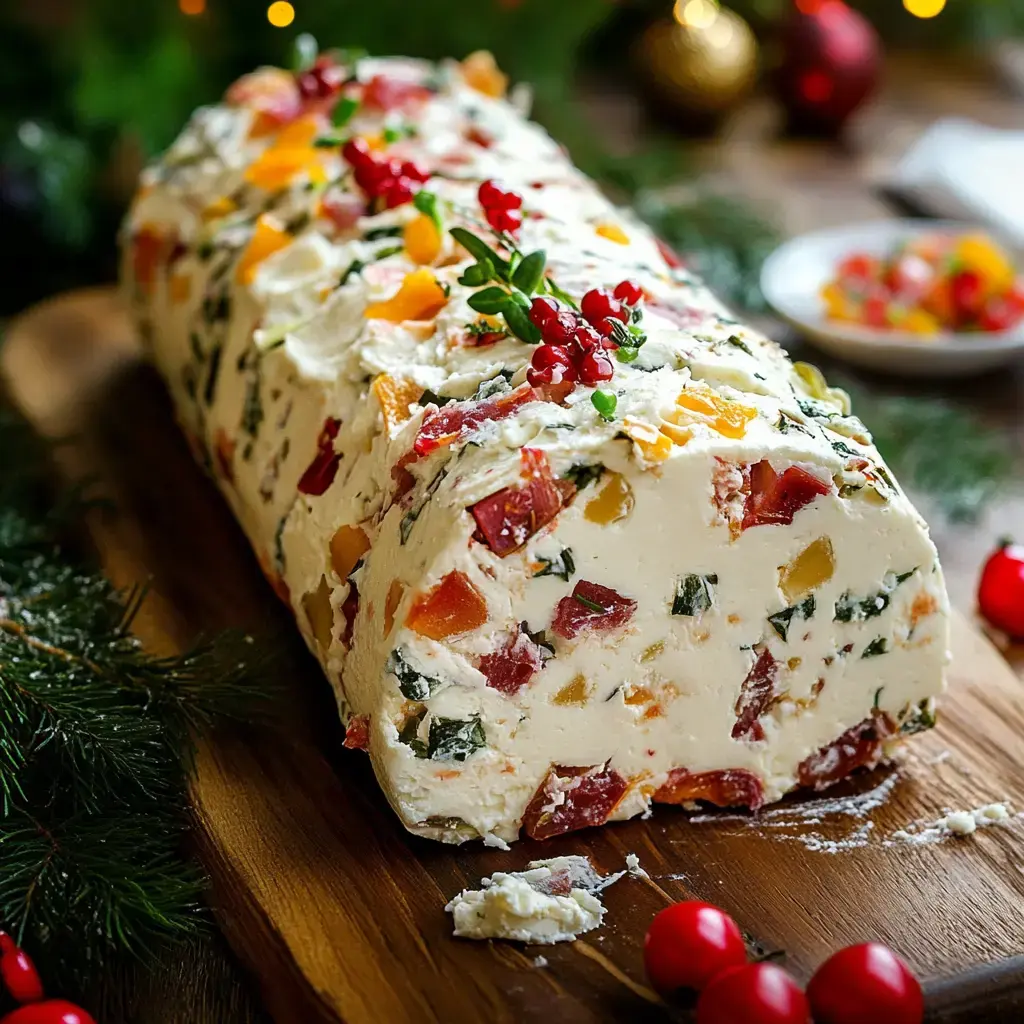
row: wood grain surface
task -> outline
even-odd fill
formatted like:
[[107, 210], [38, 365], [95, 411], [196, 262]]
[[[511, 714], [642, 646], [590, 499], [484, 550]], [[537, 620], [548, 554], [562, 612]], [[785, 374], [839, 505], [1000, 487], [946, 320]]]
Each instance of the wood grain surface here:
[[[152, 589], [136, 628], [154, 650], [178, 650], [197, 634], [237, 625], [257, 632], [277, 651], [281, 697], [266, 727], [224, 732], [200, 750], [193, 790], [202, 847], [225, 935], [259, 979], [268, 1010], [282, 1024], [317, 1021], [386, 1022], [686, 1020], [685, 1010], [663, 1005], [645, 985], [641, 954], [643, 934], [654, 913], [675, 899], [699, 897], [725, 906], [763, 947], [785, 952], [788, 967], [803, 979], [837, 946], [874, 937], [897, 948], [928, 983], [930, 1020], [985, 1022], [1024, 1020], [1024, 817], [964, 838], [931, 843], [901, 841], [897, 831], [955, 810], [1001, 800], [1024, 810], [1024, 686], [994, 649], [961, 618], [956, 625], [951, 686], [939, 729], [912, 741], [896, 765], [861, 777], [817, 799], [793, 798], [755, 818], [725, 813], [698, 815], [660, 806], [653, 818], [565, 836], [545, 844], [523, 841], [507, 853], [473, 844], [451, 848], [407, 835], [388, 808], [361, 753], [344, 751], [329, 688], [295, 637], [225, 507], [189, 458], [159, 381], [139, 360], [130, 330], [110, 292], [97, 291], [57, 299], [22, 319], [10, 332], [0, 366], [11, 394], [42, 432], [65, 440], [56, 451], [65, 476], [95, 475], [114, 508], [92, 513], [89, 531], [105, 570], [119, 583], [149, 582]], [[619, 870], [632, 850], [652, 877], [623, 879], [605, 893], [606, 925], [577, 942], [550, 948], [454, 940], [444, 903], [494, 870], [516, 870], [535, 857], [584, 852], [603, 871]]]

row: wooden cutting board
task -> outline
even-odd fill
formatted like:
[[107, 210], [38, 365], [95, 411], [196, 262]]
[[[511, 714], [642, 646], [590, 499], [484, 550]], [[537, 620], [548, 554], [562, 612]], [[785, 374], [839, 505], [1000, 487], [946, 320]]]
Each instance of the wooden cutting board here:
[[[58, 449], [59, 466], [68, 477], [95, 473], [115, 508], [93, 514], [88, 527], [104, 567], [119, 584], [150, 582], [150, 594], [136, 628], [153, 650], [176, 651], [198, 634], [236, 625], [262, 632], [281, 653], [276, 669], [282, 692], [270, 726], [226, 731], [200, 749], [193, 791], [204, 858], [213, 879], [216, 907], [229, 941], [259, 976], [268, 1010], [283, 1024], [317, 1021], [384, 1022], [683, 1020], [686, 1012], [663, 1005], [645, 985], [641, 953], [643, 933], [654, 914], [673, 900], [697, 897], [721, 904], [765, 948], [785, 951], [787, 966], [804, 980], [835, 947], [873, 937], [897, 948], [928, 983], [931, 1021], [1009, 1021], [1024, 1017], [1024, 818], [944, 842], [905, 841], [896, 832], [956, 810], [1002, 800], [1024, 810], [1024, 685], [985, 639], [962, 619], [956, 622], [951, 688], [938, 730], [913, 740], [897, 766], [865, 775], [817, 800], [793, 799], [755, 819], [729, 814], [697, 815], [661, 806], [653, 818], [570, 835], [545, 844], [519, 842], [508, 853], [471, 844], [456, 849], [413, 837], [404, 832], [376, 788], [366, 757], [343, 749], [330, 691], [265, 584], [227, 509], [190, 460], [157, 377], [141, 363], [130, 330], [111, 293], [99, 291], [66, 296], [28, 314], [10, 330], [0, 364], [10, 393], [44, 434], [72, 439]], [[652, 877], [623, 879], [605, 893], [606, 925], [575, 943], [548, 948], [454, 940], [444, 903], [494, 870], [516, 870], [535, 857], [582, 852], [602, 871], [618, 870], [632, 850]]]

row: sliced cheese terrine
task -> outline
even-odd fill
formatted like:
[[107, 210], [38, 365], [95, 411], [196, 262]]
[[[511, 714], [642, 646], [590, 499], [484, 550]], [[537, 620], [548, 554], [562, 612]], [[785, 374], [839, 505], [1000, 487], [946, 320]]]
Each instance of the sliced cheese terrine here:
[[232, 85], [223, 104], [199, 110], [177, 142], [145, 175], [126, 227], [124, 273], [130, 299], [195, 450], [219, 484], [336, 691], [349, 746], [367, 751], [384, 792], [408, 829], [446, 841], [540, 838], [645, 813], [653, 802], [758, 807], [797, 787], [822, 788], [883, 757], [900, 737], [931, 726], [947, 660], [947, 596], [927, 527], [890, 474], [844, 394], [731, 316], [646, 228], [608, 202], [547, 135], [502, 97], [504, 80], [485, 54], [443, 65], [326, 55], [300, 73], [265, 68]]

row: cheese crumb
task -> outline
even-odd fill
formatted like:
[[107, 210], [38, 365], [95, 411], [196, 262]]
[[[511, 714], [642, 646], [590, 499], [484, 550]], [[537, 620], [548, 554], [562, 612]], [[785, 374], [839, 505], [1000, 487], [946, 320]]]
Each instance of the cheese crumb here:
[[493, 833], [488, 832], [482, 835], [483, 842], [486, 847], [496, 848], [508, 852], [511, 848], [505, 840]]
[[941, 825], [954, 834], [964, 836], [971, 834], [977, 830], [977, 823], [972, 813], [965, 811], [958, 811], [952, 813], [942, 820]]
[[647, 871], [640, 866], [639, 857], [634, 853], [629, 853], [625, 860], [627, 872], [634, 877], [646, 878], [650, 877]]

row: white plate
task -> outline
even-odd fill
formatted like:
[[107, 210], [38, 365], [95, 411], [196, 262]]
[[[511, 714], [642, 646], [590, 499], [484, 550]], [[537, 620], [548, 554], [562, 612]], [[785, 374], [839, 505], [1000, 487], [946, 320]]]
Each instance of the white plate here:
[[924, 336], [893, 330], [880, 330], [827, 319], [820, 291], [833, 276], [838, 262], [855, 251], [882, 257], [893, 250], [896, 245], [910, 237], [942, 231], [961, 233], [972, 230], [972, 226], [963, 222], [923, 220], [885, 220], [823, 230], [798, 237], [779, 247], [764, 264], [760, 284], [766, 299], [779, 315], [807, 336], [819, 348], [848, 362], [885, 373], [938, 377], [981, 372], [1008, 363], [1024, 351], [1024, 325], [1002, 333], [946, 333]]

